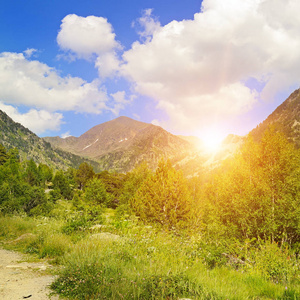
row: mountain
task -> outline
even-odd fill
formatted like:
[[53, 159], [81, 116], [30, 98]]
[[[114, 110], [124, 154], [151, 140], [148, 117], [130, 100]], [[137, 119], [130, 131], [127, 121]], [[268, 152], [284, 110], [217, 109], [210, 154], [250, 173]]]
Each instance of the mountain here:
[[[59, 149], [55, 149], [48, 143], [20, 124], [13, 121], [7, 114], [0, 110], [0, 143], [8, 149], [13, 148], [18, 148], [21, 160], [27, 160], [32, 159], [38, 163], [43, 163], [55, 169], [66, 169], [69, 167], [77, 168], [82, 163], [87, 160], [79, 156], [64, 151]], [[92, 164], [95, 170], [99, 170], [98, 163], [89, 160], [88, 163]]]
[[251, 132], [255, 140], [260, 140], [264, 132], [268, 126], [272, 125], [277, 130], [282, 131], [291, 142], [295, 143], [296, 147], [299, 148], [300, 146], [300, 89], [293, 92], [281, 105], [277, 107], [273, 113], [268, 116], [266, 120], [261, 123], [254, 129]]
[[57, 149], [61, 149], [97, 161], [102, 169], [107, 170], [113, 170], [121, 172], [126, 172], [131, 170], [138, 162], [147, 161], [150, 168], [155, 168], [160, 158], [165, 157], [174, 162], [180, 160], [195, 151], [195, 147], [189, 142], [181, 138], [170, 133], [158, 126], [134, 120], [123, 116], [96, 126], [95, 126], [77, 138], [72, 136], [64, 139], [57, 137], [45, 137], [44, 140], [48, 142]]

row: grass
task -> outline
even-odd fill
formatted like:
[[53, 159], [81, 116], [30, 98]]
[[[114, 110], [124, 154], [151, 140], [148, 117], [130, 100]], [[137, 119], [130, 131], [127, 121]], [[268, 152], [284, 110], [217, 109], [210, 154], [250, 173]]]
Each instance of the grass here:
[[[0, 239], [5, 247], [33, 254], [37, 257], [50, 259], [55, 263], [64, 266], [59, 272], [57, 279], [51, 286], [54, 291], [70, 299], [177, 299], [181, 298], [200, 299], [226, 299], [230, 300], [251, 299], [300, 299], [300, 276], [298, 259], [287, 249], [280, 249], [277, 244], [265, 243], [258, 247], [252, 247], [247, 250], [248, 258], [254, 263], [242, 264], [231, 264], [228, 258], [221, 256], [225, 248], [218, 243], [209, 243], [195, 233], [194, 237], [174, 235], [156, 228], [138, 225], [136, 221], [128, 219], [115, 219], [109, 210], [110, 218], [103, 218], [107, 223], [95, 234], [87, 229], [78, 228], [66, 233], [65, 229], [68, 224], [65, 218], [58, 217], [52, 218], [30, 218], [22, 216], [12, 217], [0, 217]], [[106, 234], [101, 235], [101, 231], [105, 230]], [[23, 235], [23, 239], [16, 239]]]

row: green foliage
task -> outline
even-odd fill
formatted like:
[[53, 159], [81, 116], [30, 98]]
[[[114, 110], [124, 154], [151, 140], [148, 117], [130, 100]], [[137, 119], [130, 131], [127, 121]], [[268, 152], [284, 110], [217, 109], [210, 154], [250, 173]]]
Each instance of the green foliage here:
[[185, 180], [181, 172], [177, 171], [171, 166], [170, 162], [166, 162], [162, 160], [159, 164], [155, 174], [144, 181], [142, 185], [133, 198], [131, 204], [135, 212], [140, 219], [146, 222], [157, 222], [167, 228], [181, 228], [188, 227], [193, 214], [192, 209], [193, 207], [191, 197]]
[[[39, 206], [45, 206], [47, 202], [47, 199], [43, 189], [39, 187], [32, 187], [29, 192], [30, 198], [31, 199], [25, 202], [27, 203], [24, 203], [24, 207], [23, 207], [25, 212], [30, 214], [33, 211], [31, 210]], [[45, 208], [47, 210], [46, 206], [43, 210], [41, 207], [41, 213], [43, 213]], [[37, 210], [34, 212], [37, 213]]]
[[295, 281], [299, 275], [300, 268], [297, 264], [296, 256], [287, 248], [280, 248], [276, 242], [266, 242], [261, 244], [259, 248], [253, 253], [252, 259], [255, 261], [254, 270], [260, 273], [264, 277], [273, 281], [276, 283], [281, 282], [286, 285], [289, 282]]
[[0, 165], [2, 165], [6, 162], [8, 157], [7, 156], [7, 152], [5, 148], [1, 143], [0, 146]]
[[79, 189], [82, 189], [86, 184], [89, 180], [93, 178], [95, 174], [92, 166], [87, 163], [81, 163], [75, 175], [75, 180], [78, 185]]
[[126, 181], [125, 181], [122, 193], [120, 197], [120, 204], [127, 205], [131, 200], [144, 181], [147, 180], [152, 173], [148, 167], [147, 163], [143, 162], [137, 166], [129, 173], [127, 175]]
[[197, 297], [201, 296], [202, 292], [202, 288], [189, 279], [185, 274], [165, 274], [161, 275], [149, 276], [145, 278], [145, 282], [142, 288], [141, 299], [178, 299], [178, 297]]
[[299, 239], [298, 217], [300, 204], [299, 166], [299, 156], [293, 145], [289, 144], [282, 134], [271, 129], [266, 132], [260, 143], [254, 143], [251, 137], [246, 141], [239, 154], [229, 161], [217, 172], [213, 179], [213, 184], [206, 186], [206, 196], [208, 200], [206, 204], [206, 212], [204, 219], [209, 228], [213, 222], [217, 231], [223, 225], [228, 236], [233, 236], [240, 239], [254, 238], [261, 239], [270, 239], [281, 243], [288, 242], [292, 244]]
[[24, 178], [27, 183], [32, 186], [40, 184], [39, 183], [39, 178], [38, 169], [36, 164], [32, 159], [26, 162], [25, 163], [25, 167]]
[[97, 174], [96, 173], [96, 177], [102, 181], [104, 183], [106, 191], [110, 194], [118, 201], [119, 197], [122, 192], [125, 179], [126, 179], [126, 175], [122, 174], [114, 173], [110, 173], [107, 171], [103, 171]]
[[95, 205], [100, 205], [104, 207], [110, 207], [113, 199], [111, 195], [107, 193], [105, 185], [100, 179], [94, 178], [89, 181], [86, 185], [84, 191], [84, 197], [85, 201], [89, 202]]
[[66, 177], [63, 172], [63, 171], [59, 170], [61, 171], [57, 171], [53, 179], [53, 189], [59, 191], [60, 195], [64, 198], [69, 200], [72, 199], [72, 191], [70, 187], [69, 183]]
[[38, 173], [39, 181], [42, 187], [46, 188], [47, 183], [51, 182], [53, 177], [53, 171], [48, 165], [44, 164], [39, 164], [38, 169]]
[[75, 211], [74, 213], [69, 215], [66, 222], [62, 227], [62, 232], [68, 235], [70, 235], [76, 232], [84, 232], [88, 230], [95, 222], [100, 223], [104, 222], [103, 221], [102, 213], [103, 211], [101, 207], [97, 207], [84, 206], [82, 211]]

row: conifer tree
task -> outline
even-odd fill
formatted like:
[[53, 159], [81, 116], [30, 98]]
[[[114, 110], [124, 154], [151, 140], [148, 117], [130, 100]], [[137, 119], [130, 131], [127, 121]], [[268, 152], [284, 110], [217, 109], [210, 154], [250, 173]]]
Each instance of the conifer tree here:
[[189, 192], [187, 183], [181, 172], [175, 170], [171, 165], [170, 161], [161, 160], [158, 165], [158, 167], [154, 175], [145, 180], [142, 185], [133, 198], [131, 203], [134, 210], [141, 220], [148, 222], [155, 222], [159, 223], [165, 227], [170, 229], [188, 227], [190, 219], [192, 215], [192, 205], [191, 196]]

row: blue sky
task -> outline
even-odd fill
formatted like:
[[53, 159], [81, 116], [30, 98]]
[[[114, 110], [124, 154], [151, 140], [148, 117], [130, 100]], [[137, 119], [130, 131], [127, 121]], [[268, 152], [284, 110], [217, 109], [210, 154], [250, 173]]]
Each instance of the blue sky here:
[[41, 136], [70, 135], [78, 136], [94, 126], [122, 115], [161, 126], [172, 133], [203, 136], [210, 134], [224, 136], [229, 133], [245, 134], [262, 121], [300, 85], [300, 22], [298, 16], [300, 5], [298, 0], [227, 0], [186, 0], [141, 1], [107, 0], [70, 1], [46, 0], [2, 0], [0, 14], [0, 108], [14, 119]]

